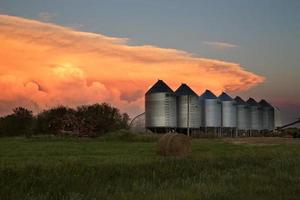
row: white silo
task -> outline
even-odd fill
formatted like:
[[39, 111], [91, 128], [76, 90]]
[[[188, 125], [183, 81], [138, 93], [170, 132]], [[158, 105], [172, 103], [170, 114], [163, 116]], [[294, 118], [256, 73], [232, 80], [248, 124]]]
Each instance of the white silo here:
[[234, 100], [227, 94], [224, 91], [218, 98], [218, 99], [221, 103], [221, 126], [225, 128], [235, 128], [237, 124], [236, 115], [236, 104]]
[[281, 127], [282, 125], [281, 116], [281, 112], [279, 108], [274, 106], [274, 127], [277, 128]]
[[250, 113], [250, 130], [254, 130], [258, 131], [261, 130], [262, 126], [261, 128], [262, 114], [261, 109], [259, 105], [253, 98], [249, 98], [247, 101], [248, 107], [249, 105]]
[[259, 103], [262, 109], [262, 129], [265, 130], [273, 130], [274, 128], [274, 110], [273, 106], [271, 106], [268, 102], [263, 99], [259, 102]]
[[199, 98], [201, 106], [202, 114], [202, 123], [203, 127], [221, 127], [221, 104], [217, 97], [210, 91], [208, 90], [206, 90]]
[[201, 112], [200, 108], [200, 104], [198, 95], [187, 85], [186, 84], [182, 84], [175, 92], [175, 93], [177, 97], [177, 127], [181, 132], [182, 130], [186, 132], [188, 128], [191, 129], [199, 129], [201, 124], [201, 119], [200, 112]]
[[249, 106], [248, 108], [247, 104], [241, 97], [237, 96], [235, 99], [237, 107], [237, 129], [240, 130], [245, 130], [243, 131], [249, 130], [251, 122], [250, 117]]
[[175, 130], [177, 126], [176, 98], [175, 94], [169, 86], [161, 80], [158, 80], [147, 92], [145, 95], [145, 124], [146, 128], [154, 132], [164, 132], [168, 131]]

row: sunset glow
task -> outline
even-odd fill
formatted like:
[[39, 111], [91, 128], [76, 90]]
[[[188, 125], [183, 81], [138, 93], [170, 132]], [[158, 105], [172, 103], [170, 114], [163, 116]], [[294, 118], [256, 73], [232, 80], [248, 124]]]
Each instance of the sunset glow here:
[[80, 104], [96, 103], [105, 101], [117, 106], [131, 114], [142, 112], [144, 104], [143, 98], [146, 90], [159, 79], [164, 79], [174, 90], [182, 82], [188, 83], [197, 93], [201, 93], [206, 88], [218, 93], [222, 91], [234, 92], [247, 90], [264, 81], [264, 77], [255, 74], [244, 69], [238, 63], [234, 63], [197, 57], [186, 52], [174, 49], [166, 49], [148, 45], [140, 46], [131, 46], [127, 44], [128, 38], [115, 38], [93, 33], [83, 32], [60, 26], [54, 24], [5, 15], [0, 15], [0, 42], [1, 46], [0, 55], [0, 108], [1, 114], [9, 113], [15, 106], [25, 106], [36, 111], [52, 106], [61, 105], [76, 106]]

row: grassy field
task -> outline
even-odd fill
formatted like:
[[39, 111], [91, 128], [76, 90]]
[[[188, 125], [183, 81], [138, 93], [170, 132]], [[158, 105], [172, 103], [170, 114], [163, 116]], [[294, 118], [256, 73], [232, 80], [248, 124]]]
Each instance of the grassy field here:
[[87, 200], [92, 199], [220, 199], [300, 199], [300, 140], [265, 138], [243, 139], [195, 139], [192, 143], [193, 154], [184, 159], [174, 158], [166, 158], [155, 155], [155, 139], [132, 138], [128, 139], [68, 139], [40, 137], [42, 138], [0, 138], [0, 199], [22, 200], [63, 199]]

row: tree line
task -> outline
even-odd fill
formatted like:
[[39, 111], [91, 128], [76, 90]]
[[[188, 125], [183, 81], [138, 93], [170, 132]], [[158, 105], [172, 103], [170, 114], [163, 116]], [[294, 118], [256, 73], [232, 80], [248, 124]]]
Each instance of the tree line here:
[[22, 107], [18, 107], [14, 109], [12, 114], [0, 118], [0, 136], [25, 136], [29, 137], [33, 135], [38, 135], [43, 134], [50, 135], [48, 134], [57, 135], [70, 135], [82, 137], [84, 136], [93, 137], [100, 136], [112, 131], [115, 131], [121, 129], [128, 129], [129, 118], [128, 114], [119, 112], [120, 110], [106, 103], [101, 104], [85, 105], [79, 106], [75, 109], [64, 106], [60, 106], [48, 109], [41, 112], [36, 115], [34, 115], [32, 111]]

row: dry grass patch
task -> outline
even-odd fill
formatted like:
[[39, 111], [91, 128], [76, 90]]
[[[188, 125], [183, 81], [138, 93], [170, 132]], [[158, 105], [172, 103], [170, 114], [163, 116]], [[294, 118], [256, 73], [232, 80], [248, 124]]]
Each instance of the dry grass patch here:
[[300, 146], [300, 139], [291, 138], [273, 137], [249, 137], [245, 138], [228, 138], [222, 139], [226, 142], [228, 142], [234, 144], [246, 144], [262, 146], [266, 145], [270, 145], [289, 144], [299, 144]]

